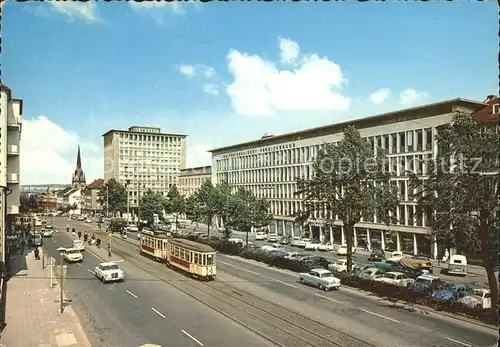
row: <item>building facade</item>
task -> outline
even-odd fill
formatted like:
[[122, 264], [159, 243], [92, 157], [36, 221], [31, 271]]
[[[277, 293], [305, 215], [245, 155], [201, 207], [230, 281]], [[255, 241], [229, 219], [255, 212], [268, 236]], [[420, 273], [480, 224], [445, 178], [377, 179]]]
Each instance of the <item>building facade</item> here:
[[126, 130], [110, 130], [103, 135], [104, 141], [104, 182], [114, 179], [126, 187], [129, 195], [129, 205], [131, 209], [137, 208], [139, 199], [143, 192], [150, 190], [166, 195], [171, 186], [179, 184], [179, 175], [186, 165], [186, 143], [187, 135], [167, 133], [162, 133], [160, 128], [134, 126]]
[[3, 266], [5, 262], [7, 249], [5, 244], [6, 236], [14, 232], [12, 229], [15, 217], [19, 214], [20, 200], [20, 148], [22, 124], [23, 100], [12, 98], [11, 90], [6, 86], [0, 83], [0, 190], [0, 271], [3, 271]]
[[53, 212], [57, 211], [57, 196], [54, 194], [45, 193], [45, 194], [38, 196], [38, 201], [37, 199], [38, 204], [38, 208], [41, 212], [45, 212], [45, 213], [49, 212]]
[[77, 157], [76, 167], [74, 173], [73, 171], [72, 180], [72, 187], [75, 189], [81, 189], [86, 187], [86, 179], [85, 174], [83, 170], [82, 165], [80, 150], [80, 146], [78, 146]]
[[212, 179], [212, 175], [211, 166], [201, 166], [203, 167], [186, 168], [188, 169], [181, 170], [178, 187], [180, 194], [187, 197], [195, 193], [201, 186], [205, 181]]
[[97, 179], [88, 185], [83, 189], [83, 195], [84, 203], [83, 207], [84, 213], [93, 214], [100, 214], [102, 211], [102, 204], [99, 198], [99, 194], [100, 190], [104, 187], [104, 179]]
[[313, 172], [312, 165], [317, 152], [327, 143], [338, 143], [342, 138], [344, 129], [349, 125], [356, 127], [360, 133], [373, 147], [375, 155], [376, 148], [384, 149], [388, 162], [388, 168], [395, 176], [394, 180], [399, 192], [401, 201], [396, 213], [398, 222], [388, 226], [378, 222], [375, 215], [361, 221], [355, 228], [354, 242], [356, 246], [366, 243], [388, 249], [401, 250], [408, 253], [422, 252], [435, 255], [439, 252], [437, 243], [430, 237], [429, 223], [432, 216], [431, 211], [425, 211], [422, 217], [417, 217], [416, 201], [412, 200], [409, 185], [409, 178], [406, 174], [408, 169], [422, 174], [426, 174], [425, 160], [436, 158], [437, 148], [434, 138], [438, 127], [449, 122], [456, 111], [475, 112], [486, 107], [483, 102], [460, 99], [446, 101], [350, 121], [277, 136], [266, 136], [259, 140], [216, 149], [212, 150], [212, 181], [215, 185], [225, 181], [235, 187], [243, 187], [250, 190], [258, 197], [266, 198], [270, 203], [274, 221], [269, 227], [270, 232], [314, 238], [339, 244], [344, 244], [344, 231], [341, 221], [334, 222], [334, 226], [329, 226], [325, 220], [326, 212], [317, 212], [303, 227], [295, 221], [298, 212], [302, 210], [303, 204], [299, 197], [294, 194], [297, 190], [296, 177], [311, 179]]

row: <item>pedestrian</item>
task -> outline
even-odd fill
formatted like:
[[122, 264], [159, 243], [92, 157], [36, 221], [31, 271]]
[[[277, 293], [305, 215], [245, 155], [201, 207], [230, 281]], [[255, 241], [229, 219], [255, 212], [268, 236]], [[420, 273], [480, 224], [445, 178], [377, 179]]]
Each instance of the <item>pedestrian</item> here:
[[21, 253], [22, 254], [24, 254], [25, 242], [23, 238], [20, 243]]
[[87, 230], [86, 232], [85, 230], [84, 237], [84, 242], [87, 242], [88, 236]]
[[78, 238], [81, 239], [82, 234], [80, 230], [78, 233]]

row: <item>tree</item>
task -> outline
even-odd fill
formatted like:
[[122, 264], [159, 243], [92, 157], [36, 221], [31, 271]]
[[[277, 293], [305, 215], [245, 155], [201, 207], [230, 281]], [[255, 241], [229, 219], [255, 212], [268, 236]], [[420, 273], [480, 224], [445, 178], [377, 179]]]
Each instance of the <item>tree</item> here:
[[342, 221], [347, 245], [347, 270], [349, 274], [352, 269], [352, 251], [355, 225], [361, 220], [377, 214], [377, 220], [389, 225], [394, 219], [396, 209], [399, 203], [396, 188], [390, 181], [392, 175], [385, 169], [386, 158], [379, 149], [375, 155], [371, 144], [363, 139], [354, 127], [350, 126], [344, 130], [344, 138], [337, 144], [327, 143], [319, 152], [313, 164], [313, 175], [310, 180], [299, 178], [297, 182], [298, 188], [296, 194], [303, 199], [305, 209], [298, 218], [302, 222], [309, 219], [315, 211], [324, 216], [327, 223], [331, 225], [336, 220]]
[[427, 176], [420, 177], [412, 173], [410, 178], [411, 186], [415, 191], [419, 213], [425, 212], [432, 216], [431, 226], [434, 238], [450, 242], [449, 246], [461, 247], [458, 252], [480, 252], [487, 275], [492, 298], [498, 298], [498, 288], [494, 270], [495, 266], [494, 257], [498, 257], [498, 237], [500, 229], [498, 206], [499, 202], [499, 175], [498, 149], [500, 145], [498, 130], [475, 122], [470, 114], [459, 112], [454, 115], [452, 122], [439, 128], [436, 137], [438, 151], [436, 160], [427, 162]]
[[[110, 179], [103, 187], [98, 193], [99, 200], [104, 211], [107, 210], [113, 214], [116, 212], [125, 212], [127, 205], [127, 192], [125, 187], [114, 179]], [[109, 202], [109, 206], [105, 205]]]
[[23, 213], [35, 212], [38, 211], [38, 195], [34, 194], [32, 194], [22, 193], [20, 197], [20, 212]]
[[193, 207], [192, 212], [197, 216], [196, 220], [200, 220], [205, 219], [207, 222], [207, 235], [210, 236], [210, 227], [214, 218], [218, 214], [221, 205], [219, 201], [221, 195], [217, 192], [217, 188], [213, 186], [210, 180], [206, 180], [196, 192], [194, 196]]
[[234, 220], [238, 214], [238, 210], [241, 206], [238, 201], [235, 197], [232, 191], [232, 187], [225, 182], [223, 182], [215, 187], [215, 197], [217, 214], [220, 216], [223, 222], [224, 229], [223, 231], [225, 240], [231, 237], [231, 230], [234, 226]]
[[154, 223], [154, 214], [158, 214], [159, 218], [163, 219], [163, 208], [165, 204], [165, 199], [162, 194], [153, 192], [152, 190], [147, 190], [142, 196], [140, 200], [139, 212], [141, 219], [146, 220], [148, 225], [152, 226]]
[[112, 233], [120, 233], [127, 227], [127, 223], [125, 219], [121, 218], [112, 218], [110, 222], [108, 228]]
[[185, 209], [185, 200], [184, 196], [182, 196], [178, 190], [176, 185], [173, 185], [169, 190], [165, 204], [164, 204], [166, 212], [175, 214], [175, 224], [177, 228], [179, 214], [184, 213]]

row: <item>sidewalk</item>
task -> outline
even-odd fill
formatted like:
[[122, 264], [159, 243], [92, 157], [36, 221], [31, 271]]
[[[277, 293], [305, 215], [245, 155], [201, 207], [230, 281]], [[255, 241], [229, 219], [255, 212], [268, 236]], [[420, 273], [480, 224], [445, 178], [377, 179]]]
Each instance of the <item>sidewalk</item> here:
[[71, 306], [66, 306], [63, 313], [60, 313], [60, 291], [59, 284], [54, 280], [54, 287], [50, 289], [50, 268], [41, 269], [42, 260], [36, 260], [32, 250], [25, 250], [24, 254], [15, 256], [11, 260], [11, 278], [7, 281], [6, 292], [5, 325], [0, 338], [0, 347], [87, 347], [91, 346], [82, 328], [80, 323]]

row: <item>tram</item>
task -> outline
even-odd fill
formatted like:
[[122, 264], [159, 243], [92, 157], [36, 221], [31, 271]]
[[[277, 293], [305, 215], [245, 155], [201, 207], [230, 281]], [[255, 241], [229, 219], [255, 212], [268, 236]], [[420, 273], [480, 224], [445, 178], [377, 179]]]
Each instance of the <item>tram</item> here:
[[175, 239], [171, 238], [168, 242], [166, 261], [167, 266], [171, 268], [173, 267], [181, 270], [196, 278], [207, 280], [213, 280], [216, 275], [216, 251], [211, 247], [207, 245], [184, 239]]
[[169, 234], [163, 231], [157, 231], [143, 230], [140, 235], [140, 251], [141, 255], [145, 255], [150, 257], [158, 261], [163, 262], [167, 258], [168, 242]]

